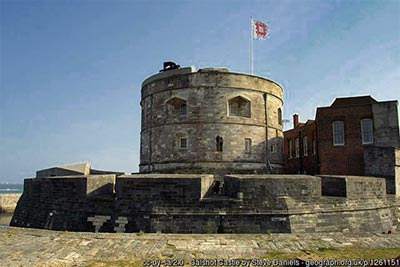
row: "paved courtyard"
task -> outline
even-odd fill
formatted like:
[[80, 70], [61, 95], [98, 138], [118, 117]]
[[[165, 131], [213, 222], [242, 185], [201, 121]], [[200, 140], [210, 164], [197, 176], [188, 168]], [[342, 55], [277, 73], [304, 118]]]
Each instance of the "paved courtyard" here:
[[356, 235], [337, 233], [331, 234], [327, 233], [321, 234], [272, 234], [268, 235], [254, 234], [245, 234], [235, 235], [227, 234], [219, 235], [145, 234], [84, 233], [51, 231], [45, 230], [8, 227], [0, 227], [0, 266], [81, 266], [92, 260], [119, 260], [168, 258], [181, 259], [217, 259], [260, 258], [272, 252], [282, 252], [293, 253], [301, 251], [346, 247], [375, 248], [399, 248], [400, 256], [400, 234], [368, 234]]

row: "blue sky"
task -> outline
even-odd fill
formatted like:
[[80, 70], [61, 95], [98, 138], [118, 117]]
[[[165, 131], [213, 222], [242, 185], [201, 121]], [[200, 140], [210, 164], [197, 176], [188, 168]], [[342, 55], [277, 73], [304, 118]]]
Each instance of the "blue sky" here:
[[235, 72], [249, 73], [249, 53], [250, 17], [269, 22], [270, 36], [267, 41], [254, 41], [254, 73], [280, 83], [284, 88], [284, 118], [290, 119], [293, 113], [298, 112], [302, 121], [314, 117], [316, 107], [330, 105], [336, 97], [370, 94], [378, 100], [398, 100], [400, 95], [400, 1], [222, 1], [121, 1], [79, 1], [75, 0], [65, 1], [16, 1], [0, 0], [0, 182], [22, 182], [22, 178], [34, 176], [36, 170], [59, 165], [88, 161], [94, 168], [138, 172], [140, 139], [140, 95], [141, 81], [161, 70], [163, 61], [173, 60], [182, 66], [209, 67], [226, 67]]

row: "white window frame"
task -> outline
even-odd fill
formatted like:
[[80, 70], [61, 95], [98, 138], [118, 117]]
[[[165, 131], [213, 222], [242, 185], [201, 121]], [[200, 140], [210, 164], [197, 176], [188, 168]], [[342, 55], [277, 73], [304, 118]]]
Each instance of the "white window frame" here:
[[303, 139], [303, 154], [304, 156], [308, 156], [308, 149], [307, 136], [304, 136]]
[[[361, 123], [361, 130], [362, 144], [372, 144], [374, 143], [373, 132], [373, 124], [372, 119], [368, 118], [366, 119], [362, 119], [360, 123]], [[369, 122], [371, 123], [367, 126], [366, 127], [365, 123]], [[369, 135], [370, 139], [366, 140], [367, 139], [367, 135]], [[369, 129], [366, 128], [368, 127]]]
[[[332, 124], [332, 132], [333, 136], [332, 137], [333, 145], [336, 146], [344, 146], [345, 144], [344, 124], [344, 122], [340, 120], [336, 121], [333, 121]], [[341, 139], [343, 140], [340, 140]]]
[[300, 149], [299, 138], [296, 138], [295, 141], [295, 156], [297, 159], [300, 155]]
[[289, 144], [288, 142], [289, 150], [289, 157], [290, 159], [293, 158], [294, 153], [293, 152], [293, 139], [289, 139]]
[[317, 146], [316, 141], [315, 137], [312, 141], [313, 155], [316, 155], [316, 144]]

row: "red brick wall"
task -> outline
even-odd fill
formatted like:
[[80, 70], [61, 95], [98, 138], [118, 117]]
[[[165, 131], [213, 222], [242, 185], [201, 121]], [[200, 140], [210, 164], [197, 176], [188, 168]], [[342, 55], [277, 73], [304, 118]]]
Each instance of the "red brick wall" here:
[[[317, 155], [313, 153], [312, 141], [316, 138], [316, 127], [314, 121], [310, 121], [305, 124], [301, 124], [297, 127], [291, 130], [284, 132], [284, 151], [286, 172], [291, 174], [304, 173], [308, 174], [313, 175], [318, 173], [317, 159]], [[295, 157], [295, 139], [299, 137], [300, 152], [299, 157]], [[308, 155], [304, 155], [303, 146], [303, 136], [307, 136], [308, 151]], [[291, 159], [289, 156], [289, 140], [292, 140], [293, 148], [293, 156]]]
[[[317, 109], [316, 119], [318, 138], [318, 146], [320, 166], [320, 174], [359, 175], [364, 175], [364, 171], [363, 148], [361, 134], [361, 119], [368, 118], [372, 118], [372, 106], [369, 104], [365, 105], [356, 105], [345, 107], [326, 107]], [[333, 146], [333, 136], [332, 121], [340, 120], [344, 122], [344, 130], [345, 144], [342, 146]]]

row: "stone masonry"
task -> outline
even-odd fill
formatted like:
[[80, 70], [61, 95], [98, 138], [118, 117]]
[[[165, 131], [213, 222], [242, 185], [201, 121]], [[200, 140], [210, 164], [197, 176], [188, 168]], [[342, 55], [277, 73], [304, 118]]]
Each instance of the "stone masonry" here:
[[[197, 72], [192, 68], [185, 68], [162, 72], [145, 80], [142, 85], [142, 98], [141, 102], [142, 110], [141, 155], [140, 173], [158, 172], [169, 173], [185, 172], [190, 173], [250, 173], [283, 172], [283, 143], [282, 122], [283, 88], [275, 82], [259, 77], [243, 74], [230, 72], [225, 69], [202, 69]], [[216, 138], [221, 138], [221, 148], [217, 147]], [[183, 138], [184, 145], [180, 143]], [[270, 146], [274, 147], [271, 152]]]
[[58, 230], [104, 232], [137, 232], [186, 233], [302, 233], [325, 232], [389, 232], [396, 231], [398, 202], [387, 198], [385, 180], [380, 178], [341, 176], [271, 175], [244, 175], [236, 174], [226, 175], [222, 178], [211, 175], [190, 174], [137, 174], [120, 176], [110, 175], [97, 175], [26, 179], [24, 192], [15, 211], [11, 225], [16, 226]]
[[[145, 260], [178, 259], [184, 259], [185, 266], [189, 266], [191, 261], [197, 259], [213, 259], [226, 260], [239, 259], [244, 260], [274, 258], [277, 253], [297, 253], [290, 258], [295, 259], [298, 254], [310, 257], [310, 252], [328, 250], [339, 252], [351, 249], [380, 249], [384, 248], [387, 253], [385, 259], [393, 258], [399, 256], [400, 238], [400, 233], [384, 234], [362, 234], [358, 235], [338, 233], [292, 234], [249, 235], [243, 234], [206, 235], [153, 234], [80, 233], [9, 227], [5, 228], [0, 228], [0, 252], [1, 266], [14, 267], [66, 267], [89, 266], [142, 266]], [[249, 267], [261, 266], [253, 264]], [[97, 264], [92, 263], [99, 260]], [[269, 266], [279, 266], [270, 264]]]

